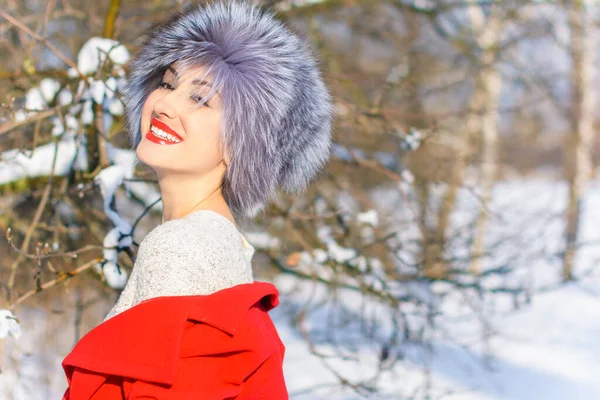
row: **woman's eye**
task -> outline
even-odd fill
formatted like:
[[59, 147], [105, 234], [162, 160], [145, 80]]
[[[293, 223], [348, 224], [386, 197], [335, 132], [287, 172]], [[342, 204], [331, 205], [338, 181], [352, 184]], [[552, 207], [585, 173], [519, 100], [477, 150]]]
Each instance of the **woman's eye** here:
[[169, 90], [174, 90], [174, 87], [172, 86], [168, 83], [163, 81], [163, 82], [160, 83], [159, 87]]
[[191, 96], [191, 99], [196, 102], [202, 102], [203, 100], [203, 98], [199, 96]]

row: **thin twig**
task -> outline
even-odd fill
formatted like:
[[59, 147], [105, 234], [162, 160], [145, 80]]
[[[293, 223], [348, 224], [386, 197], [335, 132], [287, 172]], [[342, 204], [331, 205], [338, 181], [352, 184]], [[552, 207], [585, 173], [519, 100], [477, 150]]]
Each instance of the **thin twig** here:
[[[45, 188], [39, 205], [34, 216], [32, 223], [26, 233], [25, 239], [22, 247], [22, 251], [27, 251], [32, 236], [41, 218], [44, 209], [52, 191], [54, 174], [58, 153], [58, 140], [55, 143], [55, 148], [51, 165], [49, 180]], [[9, 290], [12, 290], [14, 283], [17, 268], [20, 262], [22, 262], [24, 258], [20, 253], [16, 261], [11, 265], [8, 286]]]
[[130, 234], [133, 239], [133, 235], [137, 226], [140, 221], [156, 204], [162, 200], [162, 197], [160, 197], [144, 209], [144, 211], [138, 216], [133, 225], [131, 229]]
[[9, 244], [13, 250], [20, 254], [24, 257], [28, 259], [35, 260], [40, 260], [52, 258], [63, 257], [68, 257], [72, 259], [77, 258], [79, 254], [94, 250], [115, 249], [117, 247], [106, 247], [99, 245], [87, 245], [72, 251], [61, 252], [55, 253], [50, 253], [38, 255], [39, 254], [31, 254], [23, 250], [16, 247], [12, 238], [11, 229], [9, 228], [6, 233], [6, 237]]
[[75, 69], [78, 73], [79, 77], [85, 81], [87, 80], [86, 76], [80, 71], [76, 65], [61, 52], [50, 42], [45, 38], [32, 31], [25, 25], [4, 11], [0, 9], [0, 16], [5, 19], [16, 27], [25, 32], [38, 41], [42, 43], [47, 47], [59, 58], [69, 66]]
[[[46, 186], [39, 205], [37, 209], [33, 220], [26, 233], [25, 238], [21, 247], [22, 252], [26, 252], [29, 246], [30, 241], [33, 234], [39, 221], [50, 196], [52, 185], [50, 181]], [[16, 273], [17, 267], [23, 260], [25, 258], [22, 253], [20, 253], [16, 260], [12, 264], [10, 268], [10, 276], [8, 281], [8, 285], [9, 289], [13, 289]]]
[[33, 122], [36, 122], [45, 119], [54, 115], [63, 109], [70, 107], [76, 103], [76, 101], [72, 102], [72, 103], [61, 106], [54, 107], [48, 110], [36, 112], [36, 114], [22, 121], [10, 122], [0, 125], [0, 135], [4, 134], [8, 132], [21, 126], [27, 125]]
[[14, 301], [9, 308], [11, 311], [17, 305], [21, 303], [30, 297], [57, 284], [66, 280], [70, 279], [76, 275], [88, 269], [94, 265], [102, 261], [103, 257], [98, 257], [85, 264], [69, 272], [61, 272], [59, 277], [43, 284], [38, 287], [27, 292]]

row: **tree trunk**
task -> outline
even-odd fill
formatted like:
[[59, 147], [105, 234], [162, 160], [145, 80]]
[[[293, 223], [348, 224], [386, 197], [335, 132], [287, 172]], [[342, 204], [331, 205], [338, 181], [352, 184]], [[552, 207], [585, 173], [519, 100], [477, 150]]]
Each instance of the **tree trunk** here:
[[[433, 229], [427, 223], [427, 215], [429, 211], [430, 197], [432, 193], [429, 177], [421, 178], [417, 177], [414, 187], [419, 199], [419, 227], [423, 243], [421, 251], [421, 273], [431, 279], [445, 278], [448, 269], [443, 256], [443, 252], [445, 245], [444, 228], [440, 236], [439, 222]], [[413, 116], [422, 116], [421, 120], [416, 119], [410, 121], [411, 125], [420, 128], [424, 128], [422, 121], [426, 120], [426, 112], [419, 96], [419, 83], [422, 77], [417, 77], [420, 66], [413, 53], [409, 53], [407, 58], [409, 75], [403, 90], [410, 96], [410, 101], [407, 107], [407, 114]], [[407, 39], [411, 44], [419, 39], [421, 31], [421, 16], [412, 12], [406, 12], [405, 17], [410, 35]]]
[[498, 149], [497, 151], [498, 137], [499, 104], [502, 82], [501, 75], [495, 65], [496, 49], [501, 40], [502, 25], [498, 16], [493, 14], [486, 18], [480, 6], [469, 6], [469, 15], [476, 45], [483, 51], [481, 57], [482, 69], [477, 81], [473, 105], [476, 112], [474, 126], [479, 134], [481, 152], [480, 165], [480, 200], [481, 210], [476, 223], [471, 253], [472, 257], [470, 269], [472, 274], [481, 274], [481, 259], [485, 250], [485, 237], [489, 214], [489, 205], [494, 184], [497, 177]]
[[457, 142], [456, 157], [448, 183], [448, 189], [443, 198], [438, 212], [437, 225], [426, 241], [424, 264], [424, 274], [433, 279], [446, 277], [448, 273], [448, 266], [444, 259], [444, 250], [446, 246], [446, 236], [450, 223], [450, 216], [456, 205], [459, 188], [463, 185], [466, 167], [473, 153], [473, 139], [479, 137], [482, 149], [481, 166], [481, 192], [482, 211], [477, 223], [472, 252], [473, 258], [470, 269], [476, 273], [480, 273], [479, 258], [484, 249], [484, 238], [488, 216], [487, 208], [496, 176], [497, 166], [498, 118], [498, 108], [501, 86], [501, 75], [495, 67], [496, 49], [501, 37], [502, 25], [496, 15], [499, 8], [494, 8], [490, 17], [485, 16], [480, 5], [469, 5], [468, 11], [476, 54], [482, 49], [481, 70], [477, 69], [477, 76], [473, 93], [469, 102], [469, 112], [464, 132]]
[[582, 200], [585, 192], [585, 187], [592, 173], [592, 150], [594, 115], [594, 109], [596, 105], [596, 98], [595, 89], [593, 84], [595, 55], [597, 36], [593, 18], [594, 13], [592, 9], [598, 7], [591, 1], [580, 0], [572, 2], [568, 9], [571, 32], [572, 74], [573, 95], [572, 100], [571, 125], [572, 133], [567, 148], [569, 155], [566, 165], [569, 189], [566, 228], [566, 246], [563, 255], [563, 280], [567, 281], [573, 278], [574, 263]]

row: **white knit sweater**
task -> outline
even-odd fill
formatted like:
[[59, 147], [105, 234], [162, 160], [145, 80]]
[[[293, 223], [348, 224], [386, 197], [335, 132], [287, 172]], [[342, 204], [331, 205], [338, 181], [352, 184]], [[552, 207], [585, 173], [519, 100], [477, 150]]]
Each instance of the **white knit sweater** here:
[[251, 262], [254, 249], [232, 222], [213, 210], [198, 210], [182, 218], [168, 221], [154, 228], [140, 243], [136, 261], [130, 277], [116, 304], [105, 318], [105, 320], [147, 299], [163, 296], [210, 294], [222, 289], [253, 281]]

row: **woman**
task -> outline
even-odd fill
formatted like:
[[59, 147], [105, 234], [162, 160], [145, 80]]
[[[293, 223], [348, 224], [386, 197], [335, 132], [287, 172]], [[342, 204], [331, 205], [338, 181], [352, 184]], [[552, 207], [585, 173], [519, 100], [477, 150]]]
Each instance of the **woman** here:
[[130, 137], [140, 160], [156, 170], [163, 203], [163, 222], [143, 239], [129, 282], [104, 322], [83, 337], [63, 362], [69, 385], [63, 399], [287, 399], [282, 370], [284, 347], [267, 312], [278, 304], [278, 290], [270, 283], [253, 281], [251, 262], [254, 249], [236, 227], [235, 218], [252, 218], [262, 210], [279, 188], [289, 192], [302, 191], [328, 159], [330, 146], [331, 100], [307, 43], [297, 36], [268, 12], [247, 2], [217, 2], [179, 14], [154, 29], [131, 62], [130, 78], [124, 94]]

